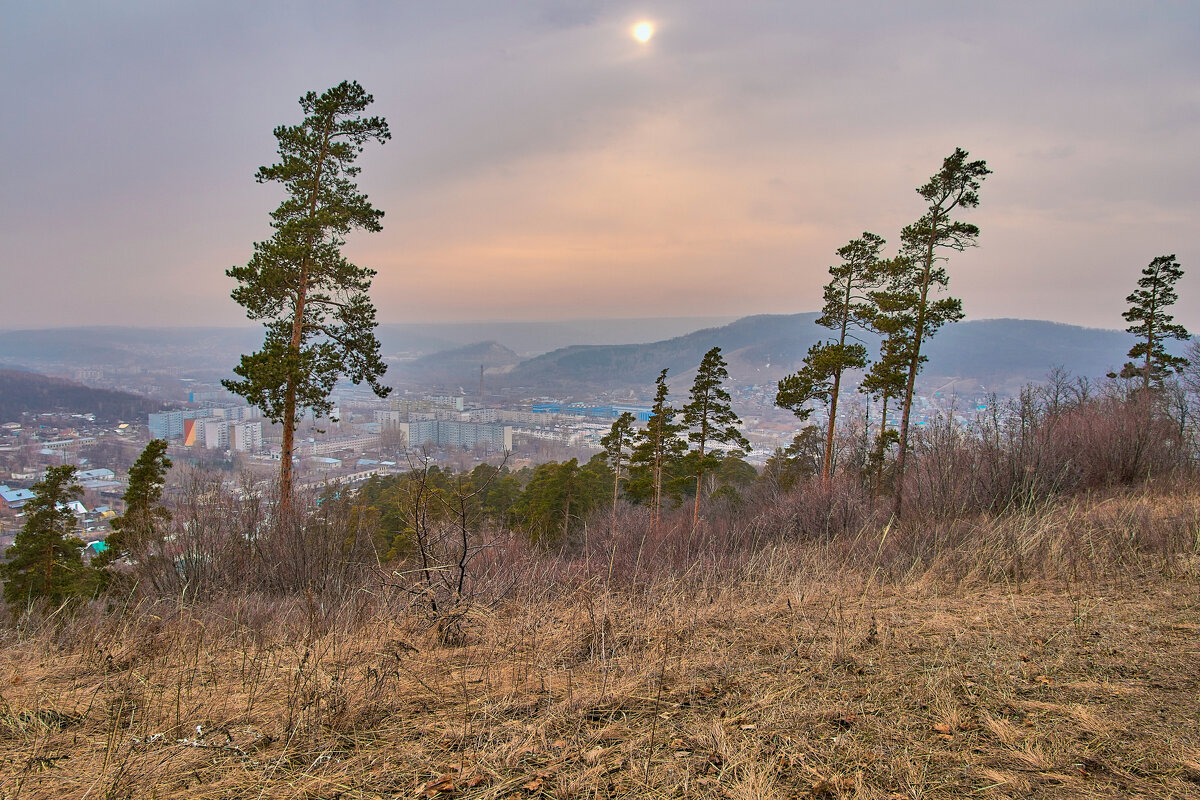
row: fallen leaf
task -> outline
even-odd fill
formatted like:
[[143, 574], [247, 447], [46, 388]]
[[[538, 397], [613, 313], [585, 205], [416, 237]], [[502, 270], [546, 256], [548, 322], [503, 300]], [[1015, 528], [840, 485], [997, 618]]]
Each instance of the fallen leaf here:
[[810, 796], [815, 799], [835, 798], [838, 793], [838, 787], [834, 782], [827, 780], [820, 780], [811, 787], [810, 792]]
[[452, 794], [455, 790], [455, 784], [452, 776], [444, 775], [439, 778], [427, 782], [419, 787], [418, 792], [424, 796], [430, 798], [435, 797], [440, 794]]

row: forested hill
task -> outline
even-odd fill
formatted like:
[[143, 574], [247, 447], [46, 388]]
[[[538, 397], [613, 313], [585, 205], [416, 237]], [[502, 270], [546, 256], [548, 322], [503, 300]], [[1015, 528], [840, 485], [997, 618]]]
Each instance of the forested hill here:
[[[674, 378], [686, 378], [710, 347], [720, 346], [729, 362], [733, 380], [756, 383], [772, 381], [798, 368], [810, 346], [831, 333], [815, 323], [817, 313], [748, 316], [725, 326], [701, 330], [679, 337], [642, 345], [566, 347], [525, 361], [495, 380], [514, 386], [651, 385], [661, 368], [668, 368]], [[1125, 333], [1035, 320], [995, 319], [956, 323], [943, 328], [924, 349], [930, 359], [922, 374], [926, 382], [975, 379], [994, 389], [1011, 388], [1029, 381], [1040, 381], [1053, 367], [1062, 366], [1076, 375], [1097, 378], [1122, 363], [1134, 339]], [[866, 335], [862, 339], [872, 353], [878, 350], [878, 340]]]
[[92, 388], [71, 381], [19, 370], [0, 369], [0, 422], [18, 421], [24, 411], [56, 411], [68, 413], [94, 414], [98, 422], [135, 421], [144, 422], [147, 414], [162, 409], [162, 404], [137, 395], [124, 392]]

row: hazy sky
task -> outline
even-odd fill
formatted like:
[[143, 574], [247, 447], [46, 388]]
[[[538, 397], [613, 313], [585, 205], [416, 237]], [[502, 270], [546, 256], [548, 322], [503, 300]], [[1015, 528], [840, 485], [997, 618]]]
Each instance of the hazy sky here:
[[[236, 324], [244, 319], [223, 270], [248, 259], [253, 241], [269, 237], [268, 215], [282, 197], [277, 186], [254, 183], [254, 170], [276, 158], [272, 127], [300, 121], [299, 95], [355, 78], [373, 95], [394, 139], [363, 154], [360, 186], [386, 214], [382, 234], [352, 233], [347, 255], [379, 271], [373, 291], [381, 321], [714, 315], [816, 310], [835, 249], [867, 229], [897, 244], [899, 229], [924, 210], [915, 190], [957, 145], [994, 169], [970, 218], [981, 227], [980, 247], [951, 259], [952, 288], [971, 318], [1020, 316], [1115, 328], [1141, 268], [1159, 254], [1176, 253], [1188, 274], [1179, 285], [1178, 321], [1200, 331], [1200, 3], [1170, 2], [844, 3], [752, 0], [320, 2], [73, 2], [0, 0], [0, 328], [80, 324]], [[643, 46], [629, 34], [641, 18], [657, 23], [655, 38]]]

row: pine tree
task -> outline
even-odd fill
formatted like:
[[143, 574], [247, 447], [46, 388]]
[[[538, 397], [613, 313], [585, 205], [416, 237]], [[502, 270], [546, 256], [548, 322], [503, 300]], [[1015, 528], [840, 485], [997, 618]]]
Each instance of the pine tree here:
[[385, 119], [360, 115], [374, 99], [355, 82], [344, 82], [320, 95], [310, 92], [299, 100], [305, 116], [301, 124], [275, 128], [280, 162], [257, 170], [258, 182], [279, 181], [289, 195], [271, 215], [274, 234], [268, 241], [256, 243], [249, 264], [226, 271], [239, 285], [231, 294], [252, 319], [265, 320], [266, 336], [262, 350], [243, 357], [234, 371], [242, 380], [225, 380], [222, 384], [260, 408], [269, 420], [283, 425], [280, 476], [280, 508], [285, 512], [290, 503], [295, 425], [305, 408], [320, 416], [330, 413], [329, 393], [342, 374], [355, 383], [367, 382], [378, 396], [385, 397], [389, 390], [377, 381], [386, 369], [374, 331], [377, 313], [367, 293], [376, 271], [351, 264], [340, 253], [350, 230], [380, 231], [383, 212], [373, 207], [352, 180], [361, 169], [353, 165], [368, 139], [382, 143], [391, 137]]
[[[876, 290], [869, 293], [874, 306], [871, 329], [880, 336], [880, 349], [878, 358], [874, 361], [858, 387], [867, 397], [881, 400], [881, 410], [878, 432], [870, 457], [870, 468], [876, 492], [881, 491], [883, 469], [889, 447], [898, 440], [898, 431], [888, 429], [888, 411], [892, 401], [903, 396], [908, 369], [912, 356], [913, 339], [910, 334], [914, 325], [915, 317], [906, 297], [893, 295], [884, 290]], [[880, 265], [885, 275], [901, 267], [893, 260]], [[920, 359], [923, 364], [927, 357], [922, 355]]]
[[777, 448], [767, 460], [763, 468], [761, 479], [765, 482], [784, 492], [788, 492], [795, 488], [801, 481], [809, 479], [818, 472], [822, 446], [818, 429], [812, 425], [801, 428], [787, 448]]
[[886, 294], [909, 313], [901, 318], [911, 323], [902, 331], [898, 331], [899, 344], [907, 362], [900, 423], [898, 452], [895, 473], [894, 516], [900, 516], [903, 502], [903, 479], [907, 453], [911, 412], [917, 374], [926, 359], [921, 347], [943, 324], [960, 320], [963, 314], [960, 300], [951, 297], [935, 299], [934, 295], [948, 287], [949, 275], [942, 263], [946, 260], [948, 251], [962, 251], [975, 245], [979, 232], [978, 226], [953, 219], [951, 215], [957, 210], [975, 208], [979, 203], [978, 189], [990, 171], [983, 160], [967, 161], [968, 153], [958, 148], [944, 160], [942, 169], [916, 190], [928, 204], [925, 214], [902, 230], [900, 257], [892, 261]]
[[818, 400], [830, 404], [821, 473], [827, 488], [831, 479], [837, 409], [843, 373], [847, 370], [864, 368], [867, 364], [866, 349], [861, 343], [849, 341], [853, 336], [853, 329], [869, 327], [874, 316], [874, 307], [869, 294], [881, 284], [880, 255], [885, 239], [865, 231], [861, 237], [836, 250], [843, 263], [829, 268], [831, 280], [825, 287], [822, 314], [817, 323], [836, 332], [837, 339], [832, 342], [819, 342], [809, 349], [804, 365], [792, 381], [787, 378], [780, 382], [775, 404], [807, 417], [805, 406], [809, 401]]
[[124, 495], [125, 513], [111, 522], [113, 532], [105, 539], [106, 549], [93, 560], [94, 567], [105, 567], [120, 558], [127, 557], [139, 562], [145, 562], [162, 543], [164, 528], [172, 519], [171, 512], [160, 503], [167, 472], [173, 464], [166, 454], [168, 441], [153, 438], [130, 469], [128, 487]]
[[1174, 285], [1184, 275], [1181, 267], [1173, 254], [1155, 257], [1143, 271], [1137, 289], [1125, 299], [1132, 306], [1121, 315], [1131, 324], [1125, 330], [1140, 339], [1128, 352], [1129, 359], [1142, 359], [1141, 365], [1131, 362], [1127, 362], [1119, 376], [1125, 378], [1142, 377], [1143, 389], [1149, 390], [1152, 384], [1160, 384], [1168, 374], [1178, 371], [1189, 364], [1188, 359], [1166, 353], [1165, 345], [1166, 340], [1186, 341], [1191, 337], [1185, 327], [1173, 322], [1173, 316], [1165, 311], [1178, 300]]
[[848, 342], [854, 328], [865, 329], [871, 325], [876, 310], [869, 295], [882, 281], [880, 256], [885, 240], [876, 234], [866, 232], [836, 251], [843, 264], [829, 268], [832, 279], [824, 291], [825, 304], [816, 323], [836, 331], [839, 339], [814, 355], [813, 366], [832, 378], [829, 413], [822, 469], [822, 480], [828, 488], [831, 476], [837, 408], [843, 371], [863, 368], [867, 366], [866, 349], [860, 342]]
[[567, 542], [567, 537], [575, 531], [588, 514], [605, 500], [609, 475], [607, 466], [602, 455], [598, 455], [581, 467], [575, 458], [563, 463], [549, 462], [538, 466], [514, 507], [514, 515], [533, 541], [543, 546], [559, 546]]
[[8, 562], [0, 567], [0, 574], [4, 578], [3, 597], [11, 606], [22, 607], [42, 598], [54, 607], [90, 593], [96, 584], [95, 571], [83, 564], [82, 553], [85, 543], [74, 534], [76, 518], [66, 504], [82, 495], [82, 489], [76, 481], [75, 466], [64, 465], [49, 468], [44, 478], [32, 486], [33, 497], [25, 506], [26, 521], [6, 554]]
[[625, 466], [627, 465], [635, 435], [635, 416], [628, 412], [623, 412], [613, 424], [608, 434], [602, 437], [600, 442], [607, 462], [613, 473], [612, 515], [615, 520], [620, 484]]
[[678, 411], [667, 404], [669, 390], [666, 381], [667, 369], [663, 369], [656, 381], [656, 394], [647, 426], [638, 433], [631, 458], [631, 466], [644, 476], [638, 483], [645, 484], [645, 491], [650, 502], [651, 525], [657, 524], [661, 514], [663, 490], [665, 481], [669, 479], [672, 469], [682, 457], [686, 449], [686, 442], [679, 435], [683, 427], [675, 421]]
[[721, 462], [709, 452], [708, 445], [714, 443], [727, 444], [747, 452], [751, 445], [737, 428], [742, 420], [732, 411], [730, 394], [722, 385], [730, 377], [719, 347], [713, 347], [703, 357], [690, 392], [690, 401], [682, 410], [684, 427], [689, 429], [688, 438], [695, 446], [695, 461], [696, 493], [692, 526], [697, 524], [703, 476]]

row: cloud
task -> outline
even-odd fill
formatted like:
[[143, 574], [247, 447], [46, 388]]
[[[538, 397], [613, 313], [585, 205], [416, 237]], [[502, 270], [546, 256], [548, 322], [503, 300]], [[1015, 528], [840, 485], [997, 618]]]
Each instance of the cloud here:
[[[935, 3], [823, 4], [697, 1], [492, 3], [450, 0], [436, 4], [208, 3], [200, 5], [47, 3], [15, 8], [0, 36], [0, 105], [11, 157], [0, 163], [0, 231], [7, 271], [18, 274], [5, 326], [105, 322], [237, 322], [224, 269], [248, 257], [251, 242], [269, 235], [267, 213], [279, 200], [278, 188], [253, 183], [253, 171], [273, 158], [272, 126], [297, 119], [297, 96], [352, 76], [372, 92], [394, 131], [391, 144], [365, 152], [360, 185], [387, 214], [382, 234], [351, 236], [351, 257], [380, 268], [375, 294], [382, 319], [748, 313], [815, 309], [832, 251], [867, 228], [890, 239], [922, 209], [913, 190], [959, 145], [994, 168], [972, 220], [982, 227], [981, 247], [952, 262], [952, 286], [972, 316], [1039, 316], [1118, 328], [1120, 310], [1141, 266], [1162, 252], [1176, 252], [1187, 270], [1200, 258], [1194, 176], [1200, 172], [1200, 59], [1194, 47], [1200, 24], [1184, 5], [1014, 3], [991, 7]], [[644, 15], [657, 21], [659, 34], [644, 47], [630, 39], [629, 26]], [[1200, 295], [1181, 284], [1180, 319], [1200, 318]], [[45, 286], [62, 287], [47, 304]]]

